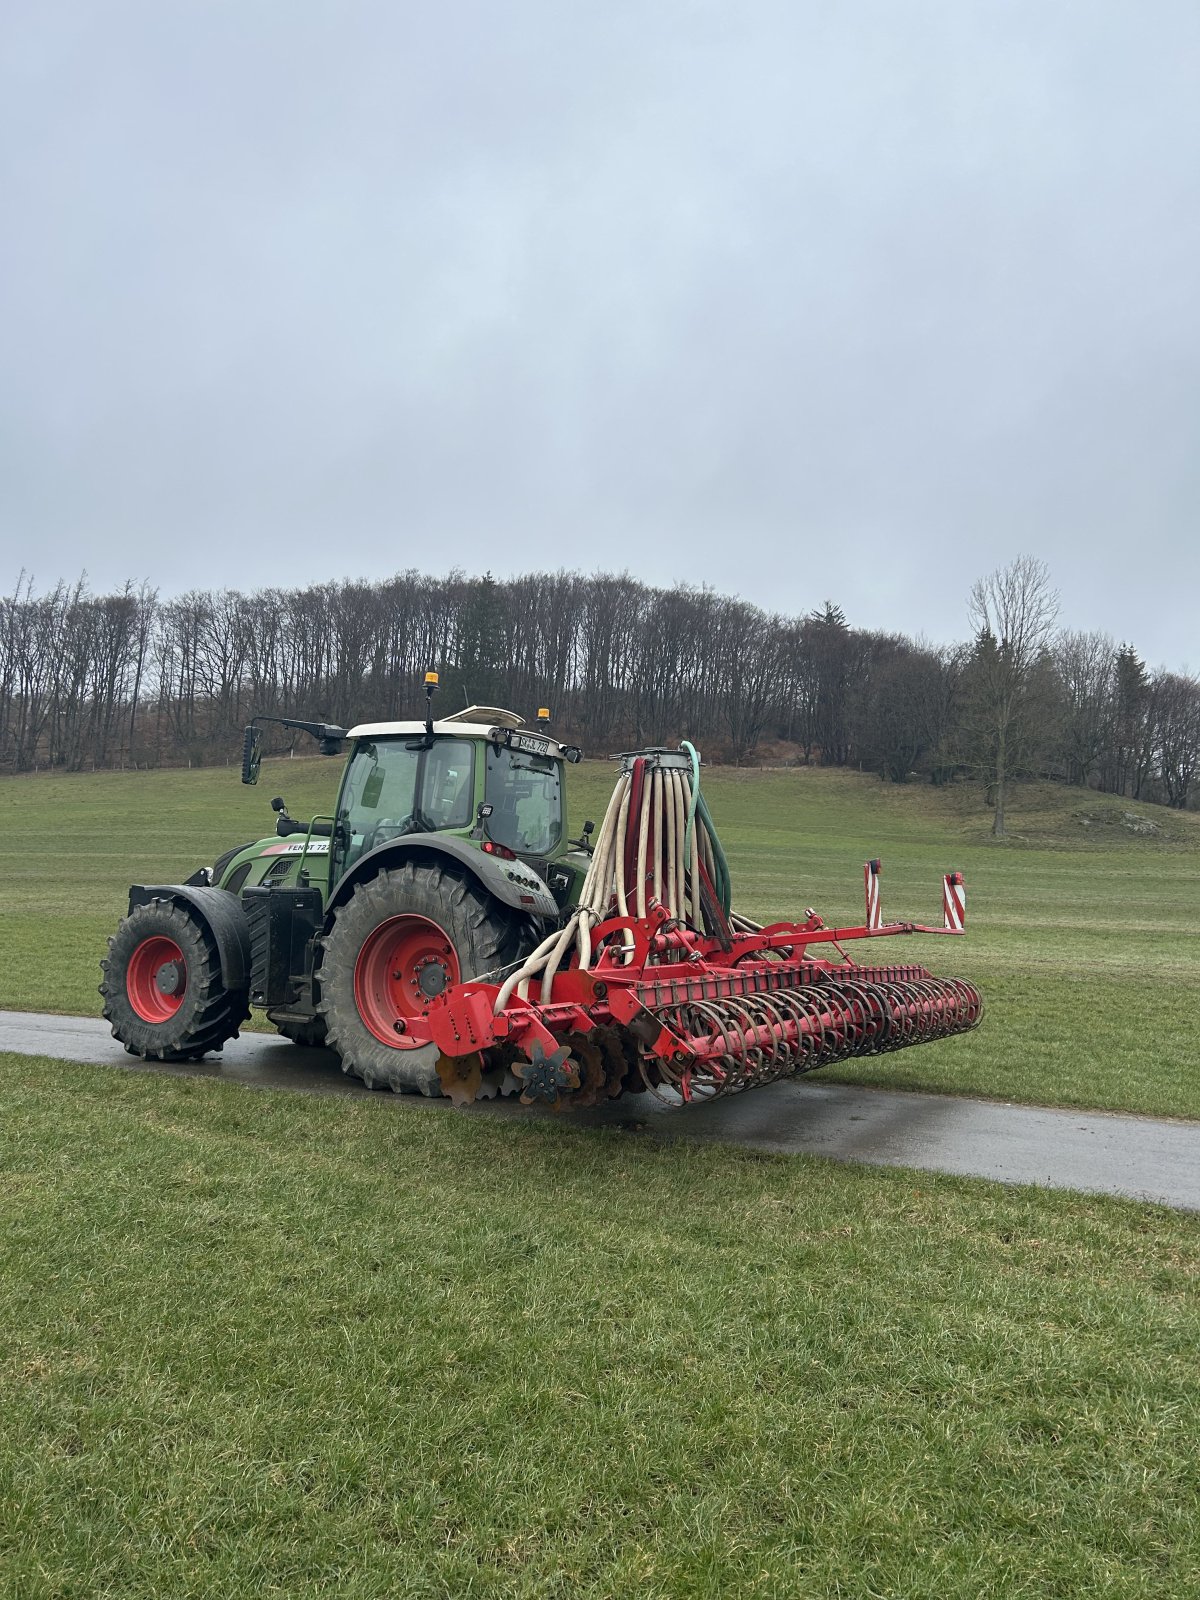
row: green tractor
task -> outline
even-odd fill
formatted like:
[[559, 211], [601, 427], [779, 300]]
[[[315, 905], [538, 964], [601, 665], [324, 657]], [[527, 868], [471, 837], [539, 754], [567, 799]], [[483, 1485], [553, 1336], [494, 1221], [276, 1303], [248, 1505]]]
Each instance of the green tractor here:
[[135, 1056], [166, 1061], [196, 1060], [233, 1038], [254, 1007], [297, 1044], [329, 1044], [346, 1070], [369, 1086], [439, 1095], [438, 1053], [424, 1019], [434, 998], [462, 980], [503, 971], [525, 958], [577, 899], [590, 862], [590, 822], [579, 839], [567, 841], [564, 764], [580, 761], [582, 752], [549, 736], [542, 712], [536, 732], [510, 711], [478, 706], [434, 722], [432, 673], [426, 676], [426, 719], [339, 727], [290, 719], [259, 718], [245, 731], [242, 782], [259, 778], [261, 721], [274, 721], [315, 736], [324, 754], [351, 745], [333, 814], [304, 822], [291, 818], [277, 797], [275, 835], [228, 851], [180, 885], [134, 885], [127, 914], [110, 940], [100, 991], [113, 1035]]

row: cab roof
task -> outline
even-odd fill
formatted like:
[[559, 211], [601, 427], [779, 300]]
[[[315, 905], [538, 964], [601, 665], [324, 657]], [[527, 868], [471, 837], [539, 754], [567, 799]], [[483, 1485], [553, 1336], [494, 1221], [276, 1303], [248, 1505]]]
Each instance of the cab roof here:
[[[542, 730], [516, 730], [486, 722], [468, 722], [457, 720], [435, 720], [432, 725], [435, 736], [469, 739], [494, 739], [503, 744], [511, 742], [515, 748], [538, 753], [540, 748], [550, 758], [565, 759], [563, 748], [556, 739]], [[350, 729], [346, 737], [350, 739], [420, 738], [428, 731], [422, 719], [361, 724]], [[519, 742], [526, 739], [530, 741], [527, 745]]]
[[[426, 733], [426, 724], [422, 719], [361, 724], [350, 729], [347, 738], [376, 738], [394, 736], [418, 737]], [[496, 725], [488, 722], [477, 723], [454, 720], [435, 720], [432, 725], [435, 735], [466, 737], [486, 737]]]

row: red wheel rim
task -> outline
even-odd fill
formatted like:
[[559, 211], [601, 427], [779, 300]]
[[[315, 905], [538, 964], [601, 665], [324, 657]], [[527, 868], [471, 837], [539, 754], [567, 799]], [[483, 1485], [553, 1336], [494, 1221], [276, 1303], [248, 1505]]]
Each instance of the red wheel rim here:
[[153, 1024], [163, 1023], [175, 1015], [183, 1001], [187, 985], [187, 969], [183, 952], [174, 939], [157, 934], [146, 938], [134, 949], [128, 965], [126, 977], [126, 992], [131, 1007], [143, 1021]]
[[357, 958], [354, 975], [355, 1001], [360, 1017], [373, 1036], [392, 1048], [413, 1049], [428, 1042], [428, 1030], [421, 1024], [433, 998], [461, 978], [459, 964], [452, 942], [435, 922], [415, 914], [403, 914], [385, 921], [366, 938]]

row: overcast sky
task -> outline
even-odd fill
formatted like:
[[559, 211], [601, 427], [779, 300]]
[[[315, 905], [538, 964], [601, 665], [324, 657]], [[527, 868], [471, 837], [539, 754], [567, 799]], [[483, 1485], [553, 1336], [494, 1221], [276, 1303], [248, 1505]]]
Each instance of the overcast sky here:
[[1044, 557], [1063, 596], [1063, 622], [1132, 639], [1152, 663], [1200, 668], [1200, 4], [1195, 0], [729, 0], [725, 3], [313, 3], [10, 0], [0, 48], [0, 581], [27, 567], [42, 586], [86, 568], [95, 588], [146, 577], [163, 591], [445, 570], [626, 569], [649, 582], [704, 582], [793, 614], [834, 598], [854, 624], [962, 638], [970, 581], [1023, 552]]

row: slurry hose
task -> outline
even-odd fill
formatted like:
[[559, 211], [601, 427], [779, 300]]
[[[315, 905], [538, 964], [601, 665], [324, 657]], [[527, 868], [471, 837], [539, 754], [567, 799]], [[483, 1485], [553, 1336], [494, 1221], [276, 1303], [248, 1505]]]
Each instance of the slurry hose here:
[[[593, 960], [592, 929], [610, 916], [645, 918], [653, 899], [671, 919], [708, 935], [718, 931], [704, 905], [704, 884], [710, 885], [721, 918], [728, 919], [731, 889], [728, 865], [700, 789], [698, 752], [686, 740], [681, 748], [690, 758], [691, 771], [639, 757], [617, 780], [602, 823], [579, 899], [565, 925], [548, 936], [505, 981], [498, 994], [494, 1011], [501, 1012], [514, 994], [528, 1000], [532, 981], [540, 977], [539, 1000], [549, 1002], [554, 977], [576, 949], [579, 968], [589, 969]], [[633, 943], [632, 932], [624, 931], [626, 947]], [[745, 919], [737, 918], [736, 926], [754, 926]]]

